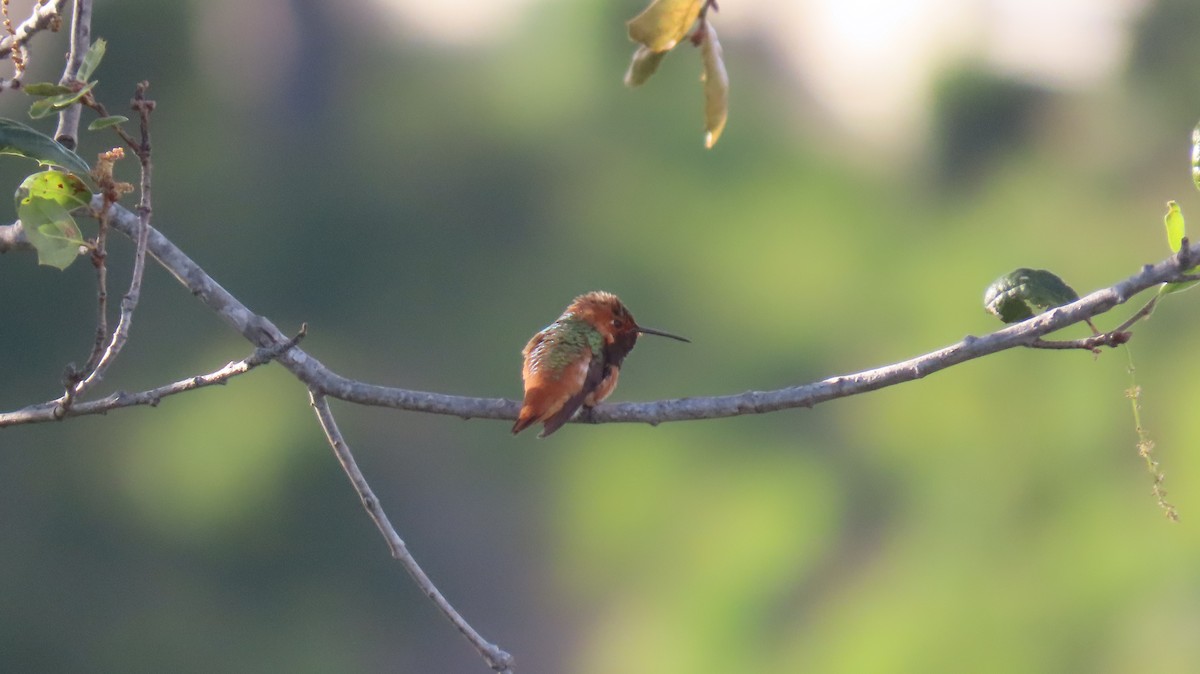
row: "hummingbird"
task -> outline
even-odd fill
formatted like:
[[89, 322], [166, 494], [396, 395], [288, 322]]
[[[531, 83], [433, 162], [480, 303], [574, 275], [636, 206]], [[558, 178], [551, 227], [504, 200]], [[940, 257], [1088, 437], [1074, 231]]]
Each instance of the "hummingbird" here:
[[653, 334], [689, 343], [684, 337], [638, 325], [629, 311], [613, 293], [594, 291], [576, 297], [557, 320], [534, 335], [523, 349], [523, 365], [524, 401], [511, 433], [517, 434], [533, 423], [543, 422], [543, 429], [538, 437], [547, 437], [569, 420], [581, 406], [594, 407], [610, 395], [617, 385], [621, 365], [641, 334]]

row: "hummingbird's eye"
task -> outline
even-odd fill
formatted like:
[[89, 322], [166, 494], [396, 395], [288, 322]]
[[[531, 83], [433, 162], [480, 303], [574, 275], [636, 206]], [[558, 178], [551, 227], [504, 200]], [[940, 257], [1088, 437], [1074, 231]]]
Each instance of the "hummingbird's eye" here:
[[624, 321], [619, 318], [614, 318], [612, 322], [613, 327], [619, 329], [624, 326]]

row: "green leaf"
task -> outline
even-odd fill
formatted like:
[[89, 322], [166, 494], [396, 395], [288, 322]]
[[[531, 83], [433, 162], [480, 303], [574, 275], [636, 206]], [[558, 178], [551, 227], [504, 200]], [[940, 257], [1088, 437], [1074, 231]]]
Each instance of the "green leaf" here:
[[1200, 123], [1193, 129], [1192, 140], [1192, 151], [1191, 156], [1192, 176], [1195, 187], [1200, 191]]
[[90, 131], [95, 131], [110, 127], [129, 121], [129, 118], [121, 115], [114, 115], [96, 119], [89, 124], [87, 128]]
[[0, 154], [12, 154], [33, 159], [42, 164], [57, 165], [86, 180], [90, 170], [87, 163], [74, 152], [60, 144], [53, 139], [21, 123], [10, 119], [0, 118]]
[[72, 89], [56, 83], [48, 82], [41, 82], [22, 86], [22, 91], [31, 96], [53, 96], [72, 93]]
[[15, 197], [17, 212], [27, 236], [38, 252], [39, 263], [64, 269], [74, 261], [83, 242], [79, 229], [68, 211], [89, 204], [91, 193], [78, 177], [62, 171], [49, 170], [36, 173], [27, 177], [18, 188]]
[[647, 81], [656, 71], [668, 52], [666, 51], [656, 52], [644, 46], [639, 46], [634, 53], [624, 81], [626, 86], [632, 88], [639, 86]]
[[726, 124], [728, 112], [729, 79], [722, 57], [722, 49], [715, 29], [710, 22], [704, 21], [702, 26], [703, 38], [700, 47], [703, 66], [702, 79], [705, 98], [705, 147], [710, 150], [719, 138]]
[[18, 214], [27, 238], [37, 251], [39, 264], [64, 269], [72, 263], [79, 254], [83, 240], [78, 228], [66, 209], [54, 200], [37, 197], [28, 197], [18, 204]]
[[98, 67], [106, 51], [106, 41], [103, 39], [96, 39], [90, 46], [83, 58], [76, 79], [83, 82], [87, 82]]
[[65, 94], [48, 99], [54, 102], [55, 108], [64, 108], [77, 101], [92, 90], [98, 83], [96, 80], [88, 83], [75, 92], [69, 94]]
[[31, 107], [29, 112], [30, 118], [39, 119], [49, 114], [53, 111], [60, 110], [73, 104], [94, 88], [98, 82], [91, 82], [76, 91], [70, 90], [66, 93], [53, 96], [36, 101]]
[[[1173, 253], [1178, 253], [1181, 248], [1183, 239], [1186, 235], [1185, 221], [1178, 203], [1172, 200], [1167, 203], [1167, 212], [1164, 219], [1169, 246]], [[1175, 283], [1167, 283], [1160, 287], [1159, 295], [1163, 295], [1187, 290], [1200, 282], [1194, 281], [1187, 281]], [[1191, 268], [1187, 273], [1196, 273], [1200, 267]], [[1194, 145], [1193, 152], [1193, 160], [1195, 168], [1196, 149]]]
[[984, 300], [985, 309], [998, 317], [1005, 323], [1012, 323], [1027, 319], [1046, 309], [1070, 303], [1079, 299], [1078, 294], [1058, 276], [1049, 271], [1020, 268], [995, 280], [985, 291]]
[[[1181, 248], [1183, 239], [1186, 235], [1185, 221], [1178, 203], [1172, 200], [1167, 202], [1167, 212], [1164, 218], [1164, 224], [1166, 229], [1168, 244], [1173, 253], [1178, 253]], [[1160, 296], [1186, 290], [1197, 284], [1196, 280], [1184, 282], [1163, 284], [1159, 292]], [[1193, 173], [1195, 177], [1196, 165], [1196, 146], [1193, 145]], [[1194, 273], [1198, 270], [1194, 268], [1187, 273]], [[1196, 135], [1194, 131], [1194, 141]]]
[[1185, 222], [1178, 204], [1173, 200], [1167, 202], [1167, 212], [1164, 217], [1164, 223], [1166, 230], [1169, 247], [1173, 253], [1178, 253], [1181, 247], [1182, 240], [1186, 234], [1185, 226]]
[[30, 108], [28, 114], [31, 119], [41, 119], [53, 113], [54, 109], [54, 105], [50, 98], [44, 98], [34, 102]]
[[655, 52], [671, 50], [687, 33], [696, 20], [706, 0], [654, 0], [645, 10], [627, 23], [629, 38]]
[[89, 204], [92, 194], [79, 178], [69, 173], [53, 170], [49, 170], [27, 176], [18, 188], [15, 195], [16, 206], [19, 209], [23, 201], [30, 198], [48, 199], [62, 206], [69, 211]]

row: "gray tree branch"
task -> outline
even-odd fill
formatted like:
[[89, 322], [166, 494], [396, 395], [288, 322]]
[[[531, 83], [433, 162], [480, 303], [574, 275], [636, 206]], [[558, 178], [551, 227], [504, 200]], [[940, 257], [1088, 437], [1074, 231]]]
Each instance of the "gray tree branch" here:
[[[92, 0], [75, 0], [71, 24], [72, 28], [67, 57], [60, 83], [67, 86], [76, 80], [85, 55], [91, 43], [91, 30]], [[81, 105], [77, 102], [59, 112], [59, 122], [54, 138], [66, 147], [73, 150], [77, 148], [78, 131], [81, 115]]]
[[[1113, 285], [1088, 294], [1077, 301], [982, 336], [968, 336], [949, 346], [897, 363], [809, 383], [772, 390], [707, 397], [691, 397], [636, 403], [601, 404], [577, 423], [639, 422], [655, 425], [662, 422], [718, 418], [811, 407], [822, 402], [852, 396], [919, 379], [957, 364], [1016, 347], [1033, 347], [1041, 337], [1109, 311], [1143, 291], [1184, 277], [1183, 271], [1191, 269], [1200, 257], [1200, 244], [1186, 244], [1178, 254], [1162, 260]], [[348, 402], [471, 419], [515, 420], [520, 402], [502, 398], [467, 397], [384, 386], [351, 379], [335, 372], [298, 346], [282, 352], [277, 361], [315, 392]], [[255, 346], [270, 349], [286, 344], [289, 338], [268, 319], [251, 311], [155, 228], [148, 228], [148, 252], [196, 297]], [[110, 226], [133, 239], [139, 230], [139, 216], [118, 205], [110, 206]], [[18, 420], [8, 416], [9, 423], [34, 423], [48, 420], [36, 415]], [[1104, 339], [1092, 338], [1092, 344], [1104, 344]]]
[[[24, 63], [27, 55], [26, 45], [35, 34], [46, 29], [57, 30], [62, 21], [62, 8], [67, 0], [49, 0], [36, 3], [29, 16], [12, 30], [12, 34], [6, 35], [0, 40], [0, 58], [11, 57], [15, 53], [16, 58]], [[12, 79], [0, 78], [0, 90], [17, 88], [24, 68], [18, 67]]]
[[16, 27], [13, 36], [6, 36], [0, 39], [0, 58], [7, 57], [14, 46], [22, 45], [28, 42], [31, 37], [42, 30], [52, 27], [56, 22], [61, 21], [62, 7], [66, 4], [66, 0], [51, 0], [47, 2], [42, 2], [35, 5], [29, 17]]
[[310, 392], [312, 405], [327, 439], [365, 509], [383, 536], [393, 557], [401, 563], [422, 591], [476, 649], [494, 670], [503, 674], [511, 674], [512, 656], [480, 635], [449, 603], [420, 566], [394, 528], [358, 466], [350, 449], [336, 423], [326, 397], [315, 390]]
[[133, 406], [157, 406], [164, 398], [196, 389], [214, 385], [223, 385], [231, 378], [248, 372], [277, 358], [279, 354], [297, 344], [305, 335], [306, 326], [301, 326], [299, 333], [286, 343], [274, 349], [257, 348], [248, 358], [231, 362], [211, 373], [192, 376], [161, 386], [135, 393], [119, 391], [100, 399], [78, 403], [66, 409], [56, 400], [34, 405], [11, 412], [0, 413], [0, 427], [60, 420], [66, 417], [103, 415], [110, 411]]
[[35, 250], [25, 235], [20, 221], [8, 226], [0, 226], [0, 253], [6, 253], [10, 251], [20, 251], [29, 252]]

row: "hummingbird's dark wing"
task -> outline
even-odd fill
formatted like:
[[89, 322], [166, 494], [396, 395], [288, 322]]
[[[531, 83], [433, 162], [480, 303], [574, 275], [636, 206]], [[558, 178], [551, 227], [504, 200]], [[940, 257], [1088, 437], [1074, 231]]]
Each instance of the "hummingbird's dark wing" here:
[[598, 353], [593, 355], [586, 375], [583, 387], [568, 399], [558, 411], [543, 422], [543, 430], [538, 436], [544, 438], [557, 430], [569, 420], [583, 404], [588, 394], [597, 388], [604, 377], [606, 367], [603, 354]]

